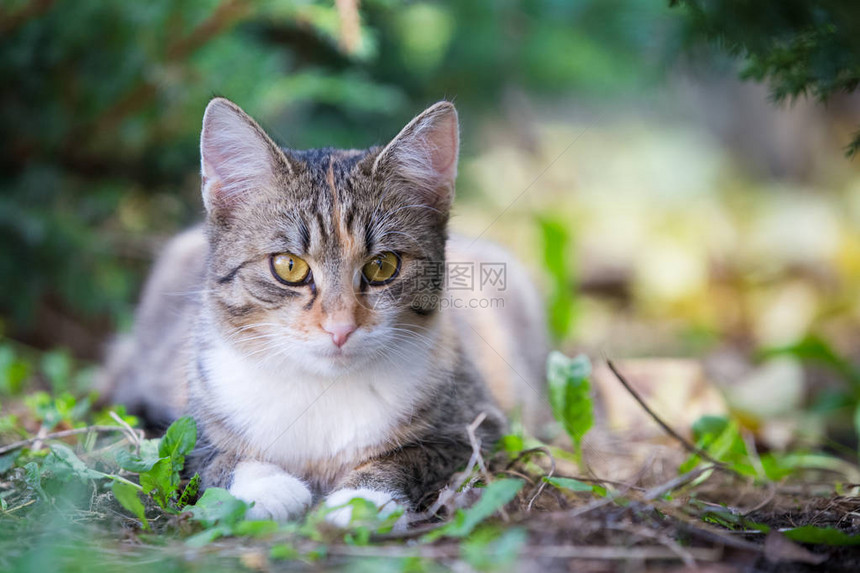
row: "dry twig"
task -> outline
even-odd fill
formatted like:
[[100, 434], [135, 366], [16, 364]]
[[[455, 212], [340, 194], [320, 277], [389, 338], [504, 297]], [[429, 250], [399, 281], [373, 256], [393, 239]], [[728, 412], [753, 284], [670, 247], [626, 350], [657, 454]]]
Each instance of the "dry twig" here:
[[425, 511], [419, 514], [416, 514], [409, 519], [410, 523], [423, 521], [435, 517], [439, 510], [447, 504], [466, 483], [472, 478], [472, 473], [478, 464], [485, 480], [489, 481], [489, 476], [485, 466], [481, 452], [481, 444], [475, 433], [477, 429], [486, 418], [486, 412], [481, 412], [471, 424], [467, 427], [467, 431], [472, 447], [472, 454], [468, 463], [464, 471], [460, 473], [456, 482], [441, 491], [436, 501]]
[[539, 497], [546, 487], [547, 483], [544, 478], [549, 478], [553, 476], [556, 470], [556, 462], [554, 457], [549, 449], [545, 447], [537, 447], [523, 451], [506, 466], [506, 471], [510, 471], [510, 468], [518, 461], [524, 457], [536, 453], [541, 453], [547, 456], [550, 460], [551, 466], [549, 471], [546, 475], [541, 477], [540, 483], [537, 489], [530, 499], [527, 506], [526, 511], [530, 512], [536, 499]]
[[706, 460], [719, 467], [724, 469], [724, 464], [690, 442], [672, 428], [655, 413], [638, 393], [618, 370], [611, 360], [607, 360], [607, 365], [619, 381], [633, 398], [636, 400], [645, 411], [666, 433], [676, 440], [687, 450], [691, 453]]
[[694, 480], [706, 472], [715, 469], [715, 466], [709, 465], [696, 468], [686, 473], [676, 477], [664, 483], [646, 490], [643, 495], [643, 498], [648, 501], [661, 498], [666, 494]]
[[141, 441], [143, 437], [143, 431], [141, 431], [139, 436], [132, 427], [115, 412], [111, 410], [109, 413], [110, 417], [123, 427], [125, 429], [125, 433], [129, 440], [135, 447], [135, 452], [138, 456], [140, 453]]
[[29, 445], [42, 441], [56, 439], [93, 432], [100, 432], [104, 433], [111, 432], [121, 432], [125, 433], [125, 428], [118, 426], [93, 425], [82, 428], [67, 430], [40, 435], [16, 442], [0, 447], [0, 455], [4, 454]]

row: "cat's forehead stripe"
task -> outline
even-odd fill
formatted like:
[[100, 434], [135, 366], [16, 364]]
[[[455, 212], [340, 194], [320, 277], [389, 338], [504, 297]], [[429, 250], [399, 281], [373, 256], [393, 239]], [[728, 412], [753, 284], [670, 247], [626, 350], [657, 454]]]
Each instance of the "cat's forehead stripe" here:
[[301, 220], [299, 226], [299, 231], [301, 239], [302, 246], [302, 250], [305, 254], [309, 251], [311, 242], [310, 231], [305, 220]]

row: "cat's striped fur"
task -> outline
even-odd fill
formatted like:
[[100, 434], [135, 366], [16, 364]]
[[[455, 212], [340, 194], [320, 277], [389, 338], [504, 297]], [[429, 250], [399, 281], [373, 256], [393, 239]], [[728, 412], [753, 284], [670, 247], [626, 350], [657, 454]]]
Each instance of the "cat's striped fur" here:
[[[424, 506], [472, 454], [466, 428], [482, 411], [488, 415], [477, 433], [489, 448], [505, 429], [500, 403], [508, 410], [523, 404], [526, 416], [540, 408], [546, 343], [541, 306], [526, 274], [502, 249], [486, 243], [446, 237], [457, 165], [458, 129], [456, 110], [442, 101], [415, 118], [387, 147], [345, 151], [330, 149], [299, 151], [278, 148], [255, 122], [230, 101], [217, 98], [207, 108], [201, 140], [205, 226], [181, 234], [164, 251], [144, 291], [133, 334], [115, 344], [104, 372], [115, 399], [163, 424], [187, 411], [196, 417], [201, 439], [190, 466], [202, 475], [203, 485], [228, 487], [237, 496], [255, 503], [250, 516], [287, 519], [323, 496], [338, 503], [357, 493], [383, 505], [392, 500], [414, 509]], [[507, 286], [500, 292], [446, 292], [444, 285], [446, 250], [451, 261], [507, 263]], [[310, 263], [312, 283], [288, 287], [272, 278], [269, 257], [282, 252], [294, 253]], [[361, 277], [361, 265], [378, 252], [397, 252], [401, 261], [399, 275], [385, 286], [371, 286]], [[489, 295], [503, 299], [503, 308], [453, 309], [442, 306]], [[332, 323], [354, 328], [342, 349], [331, 341]]]

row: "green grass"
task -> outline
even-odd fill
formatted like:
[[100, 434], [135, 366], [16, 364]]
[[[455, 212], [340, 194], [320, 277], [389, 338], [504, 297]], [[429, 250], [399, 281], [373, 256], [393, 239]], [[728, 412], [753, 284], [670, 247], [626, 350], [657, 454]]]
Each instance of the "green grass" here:
[[[93, 409], [91, 394], [41, 393], [7, 392], [7, 404], [18, 404], [17, 413], [2, 416], [3, 442], [28, 437], [31, 441], [0, 456], [0, 570], [129, 571], [235, 570], [274, 567], [293, 570], [324, 568], [376, 571], [439, 571], [467, 567], [479, 571], [517, 570], [519, 561], [539, 556], [562, 563], [580, 552], [613, 563], [645, 558], [666, 563], [714, 559], [722, 536], [744, 534], [754, 554], [768, 533], [777, 530], [790, 540], [815, 548], [860, 545], [857, 528], [838, 521], [825, 522], [813, 512], [797, 514], [791, 527], [785, 527], [775, 507], [786, 507], [781, 497], [771, 513], [741, 512], [730, 504], [739, 490], [771, 495], [813, 476], [832, 480], [819, 497], [809, 496], [802, 503], [833, 502], [839, 493], [854, 492], [847, 476], [858, 470], [844, 460], [819, 452], [760, 453], [750, 449], [736, 420], [725, 417], [704, 417], [691, 428], [698, 454], [681, 461], [671, 480], [650, 488], [605, 481], [590, 475], [586, 437], [595, 422], [589, 380], [590, 362], [583, 356], [572, 359], [556, 353], [549, 360], [549, 386], [553, 411], [567, 438], [549, 445], [523, 434], [509, 435], [487, 463], [488, 473], [472, 466], [455, 476], [453, 489], [445, 490], [438, 515], [427, 515], [405, 534], [392, 529], [401, 512], [383, 517], [369, 501], [352, 499], [352, 522], [346, 530], [334, 529], [324, 518], [334, 508], [316, 507], [300, 520], [289, 523], [245, 520], [247, 504], [216, 487], [197, 495], [198, 478], [181, 479], [184, 460], [197, 441], [196, 423], [189, 417], [178, 419], [160, 439], [140, 439], [133, 417]], [[45, 432], [76, 432], [59, 439], [31, 440], [33, 426]], [[23, 363], [32, 375], [45, 368], [17, 354], [7, 364]], [[70, 363], [63, 374], [68, 380], [78, 375], [78, 365]], [[13, 366], [12, 375], [25, 367]]]

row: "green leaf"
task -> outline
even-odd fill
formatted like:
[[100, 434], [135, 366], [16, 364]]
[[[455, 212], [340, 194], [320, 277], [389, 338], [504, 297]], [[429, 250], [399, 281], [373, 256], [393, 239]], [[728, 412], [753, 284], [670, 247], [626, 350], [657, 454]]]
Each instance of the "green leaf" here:
[[121, 450], [116, 453], [115, 459], [119, 467], [128, 471], [139, 473], [148, 472], [159, 460], [168, 458], [136, 456], [127, 450]]
[[855, 408], [853, 418], [854, 428], [858, 438], [858, 448], [860, 448], [860, 403], [859, 401]]
[[[750, 459], [737, 422], [728, 418], [719, 416], [704, 416], [694, 423], [692, 427], [697, 446], [706, 451], [714, 458], [728, 464], [737, 472], [754, 477], [758, 475]], [[679, 473], [685, 473], [692, 470], [702, 461], [695, 453], [679, 466]]]
[[41, 470], [38, 464], [34, 462], [29, 462], [24, 467], [25, 473], [24, 480], [27, 485], [39, 494], [39, 495], [43, 500], [47, 500], [48, 497], [41, 485]]
[[281, 543], [272, 546], [269, 556], [274, 560], [288, 560], [297, 559], [300, 554], [294, 546], [285, 543]]
[[198, 492], [201, 478], [196, 472], [189, 481], [182, 493], [177, 503], [178, 508], [181, 510], [188, 504], [190, 500], [196, 497]]
[[232, 534], [238, 536], [256, 537], [257, 538], [270, 536], [278, 530], [278, 522], [270, 520], [244, 520], [237, 523], [232, 529]]
[[467, 536], [481, 523], [501, 509], [517, 495], [524, 485], [523, 481], [516, 479], [500, 479], [492, 482], [484, 488], [480, 499], [471, 507], [464, 510], [459, 508], [451, 522], [426, 536], [427, 540], [431, 541], [443, 536], [462, 538]]
[[169, 509], [169, 501], [177, 491], [180, 481], [180, 476], [173, 468], [169, 458], [162, 458], [156, 462], [150, 470], [145, 472], [140, 473], [140, 483], [145, 493], [151, 494], [157, 503], [164, 509]]
[[71, 356], [68, 351], [62, 350], [54, 350], [43, 354], [41, 361], [41, 369], [50, 383], [54, 393], [58, 393], [69, 389], [69, 382], [71, 378], [73, 366]]
[[112, 485], [112, 492], [119, 503], [137, 517], [141, 521], [143, 528], [148, 530], [150, 527], [145, 515], [145, 508], [138, 495], [138, 489], [131, 485], [118, 481], [114, 481]]
[[224, 526], [218, 526], [209, 528], [186, 539], [185, 543], [192, 547], [202, 547], [220, 538], [231, 534], [231, 528]]
[[804, 361], [817, 363], [827, 367], [840, 374], [855, 392], [860, 392], [860, 371], [848, 360], [840, 355], [828, 342], [821, 338], [813, 335], [809, 335], [798, 342], [790, 345], [765, 349], [760, 352], [761, 357], [766, 358], [781, 355], [788, 355]]
[[523, 437], [515, 434], [508, 434], [499, 439], [499, 447], [504, 451], [513, 454], [521, 452], [525, 447], [525, 441]]
[[723, 416], [706, 415], [701, 417], [693, 423], [692, 428], [693, 435], [696, 441], [704, 448], [707, 444], [702, 444], [702, 440], [712, 440], [721, 434], [729, 426], [729, 420]]
[[573, 294], [573, 287], [574, 279], [571, 267], [568, 263], [570, 238], [569, 233], [569, 225], [556, 219], [545, 217], [539, 220], [543, 241], [544, 264], [551, 278], [552, 288], [549, 299], [548, 310], [550, 328], [556, 338], [562, 339], [570, 332], [575, 316], [575, 300]]
[[[164, 509], [170, 509], [170, 500], [175, 497], [181, 481], [180, 474], [184, 466], [185, 456], [192, 451], [196, 443], [197, 435], [196, 424], [192, 418], [187, 416], [178, 419], [170, 426], [158, 444], [158, 459], [149, 468], [140, 472], [140, 482], [146, 493], [151, 493], [158, 504]], [[132, 457], [123, 460], [133, 467], [144, 468], [151, 462], [151, 457], [144, 458], [142, 449], [142, 456], [136, 460]], [[151, 456], [151, 451], [146, 453]]]
[[816, 544], [835, 546], [849, 546], [860, 545], [860, 535], [852, 535], [848, 534], [843, 531], [833, 527], [821, 527], [809, 525], [783, 531], [783, 534], [791, 540], [803, 543]]
[[480, 571], [492, 571], [507, 570], [516, 560], [529, 537], [523, 528], [513, 528], [506, 530], [500, 530], [494, 527], [483, 527], [478, 529], [461, 543], [461, 554], [464, 560], [474, 569]]
[[593, 405], [590, 393], [589, 377], [591, 373], [591, 365], [589, 360], [584, 354], [571, 359], [559, 352], [555, 351], [550, 354], [547, 367], [548, 373], [549, 397], [554, 417], [562, 424], [565, 430], [572, 439], [577, 451], [577, 457], [581, 458], [581, 441], [585, 434], [589, 431], [593, 424]]
[[63, 444], [50, 444], [51, 453], [45, 460], [43, 467], [43, 471], [51, 471], [55, 477], [64, 480], [71, 478], [75, 478], [81, 481], [86, 481], [105, 478], [107, 475], [101, 472], [88, 468], [84, 462], [80, 460], [71, 448]]
[[4, 473], [13, 467], [20, 453], [19, 451], [14, 451], [0, 456], [0, 474]]
[[247, 510], [248, 506], [245, 502], [236, 498], [223, 488], [212, 487], [207, 489], [195, 504], [186, 508], [191, 513], [194, 520], [200, 522], [204, 527], [209, 528], [221, 524], [231, 527], [242, 521]]
[[172, 423], [159, 443], [159, 457], [168, 457], [175, 463], [179, 463], [181, 469], [185, 456], [191, 453], [196, 443], [197, 437], [197, 428], [196, 423], [193, 418], [186, 416], [178, 419]]
[[17, 394], [23, 389], [24, 383], [30, 375], [30, 364], [23, 360], [19, 359], [11, 346], [4, 344], [0, 346], [0, 393]]
[[594, 491], [594, 485], [583, 482], [572, 478], [558, 477], [544, 477], [543, 481], [559, 488], [577, 492], [590, 492]]

